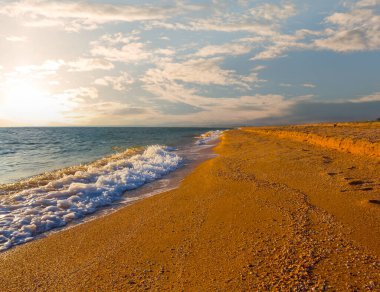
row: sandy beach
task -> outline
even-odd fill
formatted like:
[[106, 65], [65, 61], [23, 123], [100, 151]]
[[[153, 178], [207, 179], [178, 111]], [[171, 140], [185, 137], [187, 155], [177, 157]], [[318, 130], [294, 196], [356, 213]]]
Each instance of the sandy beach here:
[[210, 291], [239, 291], [294, 290], [333, 291], [380, 290], [380, 153], [380, 123], [357, 123], [235, 129], [224, 133], [219, 144], [213, 149], [218, 156], [202, 163], [186, 177], [178, 188], [137, 202], [109, 215], [16, 247], [0, 254], [0, 291], [124, 291], [133, 290]]

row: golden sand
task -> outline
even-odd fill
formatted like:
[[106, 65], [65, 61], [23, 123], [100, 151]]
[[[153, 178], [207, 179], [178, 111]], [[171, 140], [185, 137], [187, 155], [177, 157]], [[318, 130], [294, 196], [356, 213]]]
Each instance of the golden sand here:
[[[219, 156], [200, 165], [182, 183], [178, 189], [145, 199], [105, 217], [94, 220], [15, 248], [0, 255], [0, 291], [53, 290], [57, 291], [166, 290], [180, 291], [239, 290], [310, 290], [321, 291], [327, 289], [342, 291], [360, 289], [380, 290], [380, 244], [380, 160], [369, 153], [354, 154], [316, 145], [288, 137], [280, 138], [276, 135], [259, 133], [250, 127], [226, 132], [216, 150]], [[334, 136], [334, 127], [330, 127], [329, 135]], [[345, 126], [345, 134], [349, 133], [350, 126]]]
[[380, 122], [370, 122], [366, 123], [347, 123], [325, 124], [297, 125], [293, 126], [277, 127], [248, 128], [245, 130], [260, 134], [273, 135], [282, 138], [286, 138], [302, 142], [304, 142], [341, 151], [369, 156], [380, 157]]

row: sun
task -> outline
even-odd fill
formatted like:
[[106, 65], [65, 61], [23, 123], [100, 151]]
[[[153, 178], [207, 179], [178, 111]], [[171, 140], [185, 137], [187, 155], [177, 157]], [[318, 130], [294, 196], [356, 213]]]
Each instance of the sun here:
[[64, 112], [67, 107], [63, 101], [57, 96], [51, 94], [32, 80], [24, 79], [16, 79], [14, 80], [9, 80], [2, 89], [2, 97], [0, 100], [0, 116], [5, 119], [13, 121], [18, 124], [35, 125], [46, 125], [52, 123], [59, 123], [64, 122]]

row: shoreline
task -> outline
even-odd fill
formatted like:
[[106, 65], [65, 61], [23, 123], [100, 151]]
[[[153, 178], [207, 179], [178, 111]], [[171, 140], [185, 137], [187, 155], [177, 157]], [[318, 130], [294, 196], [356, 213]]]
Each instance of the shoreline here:
[[[177, 188], [181, 181], [201, 162], [214, 156], [212, 149], [218, 142], [220, 133], [213, 134], [208, 132], [197, 138], [197, 142], [192, 145], [183, 146], [178, 149], [174, 149], [173, 154], [181, 160], [179, 166], [160, 177], [149, 182], [144, 183], [140, 186], [135, 187], [122, 193], [118, 198], [110, 203], [96, 208], [96, 210], [78, 217], [70, 220], [62, 225], [58, 225], [36, 234], [22, 242], [14, 243], [9, 247], [2, 249], [0, 244], [0, 253], [5, 252], [20, 245], [26, 244], [32, 241], [42, 239], [53, 234], [108, 215], [116, 211], [121, 208], [128, 206], [140, 200]], [[52, 189], [48, 185], [55, 184], [61, 185], [60, 181], [65, 181], [67, 177], [79, 176], [83, 176], [83, 171], [89, 170], [93, 167], [104, 166], [106, 167], [112, 163], [143, 155], [149, 147], [145, 147], [145, 150], [141, 148], [132, 148], [125, 151], [108, 156], [84, 165], [79, 165], [61, 169], [48, 173], [37, 175], [29, 179], [19, 181], [15, 183], [2, 185], [4, 189], [8, 188], [11, 191], [3, 197], [5, 204], [0, 207], [7, 208], [6, 202], [10, 200], [21, 201], [17, 198], [25, 192], [34, 191], [38, 194], [39, 188], [46, 189]], [[0, 208], [0, 218], [6, 219], [7, 215], [6, 208], [3, 217]], [[84, 185], [81, 181], [79, 184], [74, 181], [71, 185], [80, 185], [82, 189]], [[2, 236], [7, 234], [0, 233], [0, 243], [4, 243]], [[147, 171], [155, 172], [154, 166]], [[71, 186], [68, 189], [68, 195], [74, 195], [70, 192]], [[113, 167], [112, 169], [115, 173], [118, 169]], [[45, 216], [50, 216], [50, 210]], [[131, 180], [136, 180], [132, 175]], [[28, 224], [26, 228], [30, 229]], [[40, 200], [37, 195], [36, 199]], [[127, 165], [127, 169], [131, 167]]]
[[[188, 175], [201, 163], [216, 156], [211, 150], [218, 144], [219, 139], [212, 141], [202, 149], [195, 151], [199, 157], [193, 159], [188, 161], [188, 165], [183, 166], [161, 178], [152, 182], [146, 184], [136, 189], [125, 192], [121, 200], [113, 202], [111, 206], [106, 206], [101, 208], [94, 213], [69, 223], [65, 226], [53, 229], [37, 236], [32, 240], [40, 240], [59, 232], [63, 232], [67, 229], [74, 228], [79, 225], [103, 218], [121, 209], [126, 208], [142, 200], [164, 193], [172, 191], [179, 187], [184, 178]], [[0, 253], [5, 253], [23, 244], [14, 246]], [[23, 243], [28, 245], [29, 242]]]
[[226, 132], [214, 150], [218, 156], [203, 162], [184, 178], [178, 188], [139, 201], [108, 215], [15, 248], [0, 254], [0, 290], [16, 291], [26, 289], [42, 290], [46, 289], [82, 291], [87, 289], [110, 290], [142, 290], [146, 289], [193, 290], [235, 290], [304, 289], [331, 290], [377, 289], [380, 282], [380, 248], [377, 243], [380, 235], [379, 206], [370, 202], [378, 197], [380, 182], [378, 176], [380, 166], [377, 159], [333, 150], [305, 143], [247, 132], [243, 129]]

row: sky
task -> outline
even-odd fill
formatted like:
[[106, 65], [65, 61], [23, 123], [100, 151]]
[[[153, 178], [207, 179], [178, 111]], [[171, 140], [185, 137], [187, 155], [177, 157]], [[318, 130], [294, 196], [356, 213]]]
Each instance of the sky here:
[[322, 122], [328, 121], [372, 120], [380, 118], [380, 0], [317, 0], [281, 0], [277, 1], [245, 0], [192, 0], [153, 1], [133, 0], [85, 0], [81, 1], [29, 0], [0, 0], [0, 126], [231, 126]]

